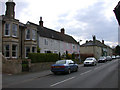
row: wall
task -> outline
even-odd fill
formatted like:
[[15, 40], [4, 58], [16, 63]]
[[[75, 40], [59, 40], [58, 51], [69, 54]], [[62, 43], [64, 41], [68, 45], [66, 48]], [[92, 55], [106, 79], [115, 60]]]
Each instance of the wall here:
[[21, 60], [7, 60], [3, 55], [2, 58], [2, 72], [4, 73], [8, 73], [15, 74], [23, 72], [22, 71], [22, 66], [21, 62], [22, 64]]
[[33, 72], [46, 70], [50, 70], [52, 64], [56, 63], [54, 62], [46, 62], [42, 63], [32, 63], [31, 65], [30, 72]]
[[[54, 51], [57, 51], [58, 54], [60, 51], [61, 55], [67, 51], [69, 51], [67, 52], [73, 54], [71, 53], [75, 52], [79, 53], [79, 45], [65, 42], [53, 39], [42, 37], [37, 36], [39, 37], [38, 42], [39, 42], [39, 46], [41, 49], [41, 53], [45, 53], [45, 49], [47, 51], [52, 51], [54, 54]], [[45, 38], [48, 42], [48, 45], [45, 45], [45, 40], [44, 42]], [[75, 45], [75, 49], [73, 50], [72, 44], [73, 45]]]
[[86, 47], [80, 47], [80, 54], [93, 54], [94, 53], [93, 48], [93, 46], [88, 46]]

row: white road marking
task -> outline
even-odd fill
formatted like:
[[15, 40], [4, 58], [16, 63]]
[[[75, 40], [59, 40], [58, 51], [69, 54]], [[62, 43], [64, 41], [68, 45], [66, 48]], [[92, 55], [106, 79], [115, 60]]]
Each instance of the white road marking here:
[[92, 71], [93, 70], [88, 70], [90, 71], [87, 71], [83, 73], [79, 74], [81, 75], [85, 74]]
[[72, 79], [76, 77], [72, 77], [64, 80], [51, 85], [49, 86], [53, 87], [54, 86], [62, 83]]

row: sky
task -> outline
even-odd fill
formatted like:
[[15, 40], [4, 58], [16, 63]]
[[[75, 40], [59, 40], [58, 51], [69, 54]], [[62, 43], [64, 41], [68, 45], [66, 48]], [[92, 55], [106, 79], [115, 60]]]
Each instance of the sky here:
[[[12, 0], [16, 3], [15, 10], [15, 18], [19, 20], [23, 23], [27, 23], [27, 21], [34, 22], [32, 23], [38, 24], [41, 16], [44, 22], [43, 26], [57, 31], [60, 31], [61, 27], [65, 29], [65, 34], [71, 35], [72, 36], [78, 41], [83, 40], [79, 43], [82, 44], [86, 42], [86, 40], [92, 40], [92, 35], [96, 35], [96, 39], [100, 40], [100, 41], [104, 40], [106, 45], [112, 46], [116, 46], [118, 43], [118, 23], [114, 14], [113, 10], [118, 3], [119, 0]], [[0, 5], [0, 15], [3, 14], [5, 14], [6, 7], [5, 6], [5, 2], [9, 0], [0, 0], [2, 2]]]

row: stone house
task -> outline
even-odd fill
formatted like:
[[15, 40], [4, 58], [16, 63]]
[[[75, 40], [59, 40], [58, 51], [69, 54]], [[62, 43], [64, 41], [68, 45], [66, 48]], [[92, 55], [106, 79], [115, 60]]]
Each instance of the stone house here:
[[44, 27], [43, 24], [42, 17], [40, 17], [39, 25], [33, 23], [28, 21], [26, 24], [21, 23], [19, 20], [15, 19], [15, 12], [14, 10], [15, 6], [15, 2], [14, 2], [10, 0], [7, 2], [6, 3], [6, 10], [5, 15], [0, 15], [1, 19], [0, 19], [2, 23], [2, 54], [8, 59], [16, 59], [20, 58], [20, 59], [29, 57], [28, 56], [28, 53], [36, 53], [37, 51], [37, 46], [41, 49], [40, 52], [41, 53], [46, 53], [50, 52], [55, 53], [61, 53], [61, 55], [67, 51], [72, 54], [73, 53], [79, 54], [80, 48], [79, 44], [78, 43], [73, 37], [66, 34], [65, 35], [65, 30], [63, 27], [60, 32]]
[[96, 36], [93, 36], [93, 40], [87, 41], [86, 42], [86, 43], [81, 45], [80, 48], [80, 54], [92, 55], [97, 59], [101, 56], [112, 56], [113, 51], [112, 48], [111, 48], [108, 46], [104, 44], [104, 40], [103, 39], [101, 43], [99, 40], [96, 40]]

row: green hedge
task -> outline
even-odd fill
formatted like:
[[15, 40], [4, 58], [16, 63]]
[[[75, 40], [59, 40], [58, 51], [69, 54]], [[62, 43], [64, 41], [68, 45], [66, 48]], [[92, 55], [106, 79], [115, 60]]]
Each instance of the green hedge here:
[[53, 62], [57, 61], [59, 57], [58, 54], [48, 53], [29, 53], [28, 58], [31, 59], [31, 63], [45, 62]]

